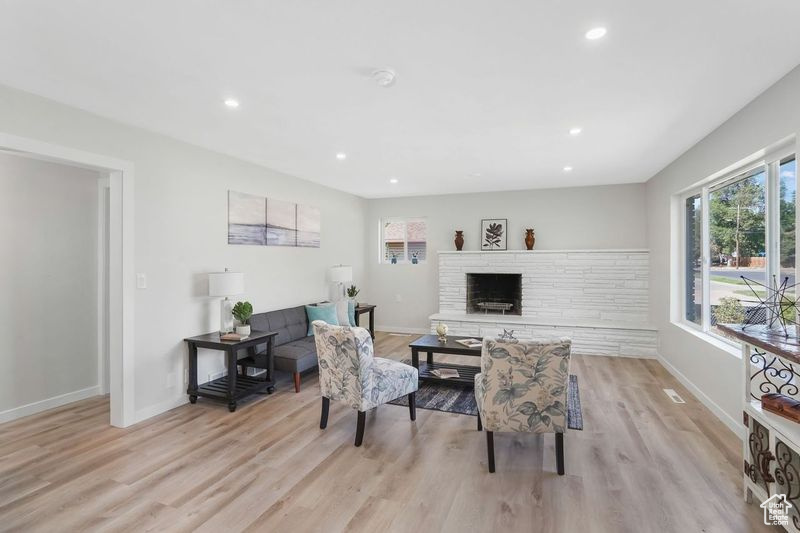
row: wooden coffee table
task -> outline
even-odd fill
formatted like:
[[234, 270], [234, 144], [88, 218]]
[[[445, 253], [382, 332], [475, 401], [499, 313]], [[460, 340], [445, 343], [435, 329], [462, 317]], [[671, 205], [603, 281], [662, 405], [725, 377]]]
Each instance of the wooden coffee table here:
[[[482, 347], [470, 348], [455, 341], [459, 340], [478, 337], [448, 336], [446, 342], [440, 342], [437, 335], [429, 334], [418, 338], [408, 345], [412, 351], [412, 365], [419, 370], [419, 380], [430, 381], [447, 382], [462, 385], [474, 386], [474, 376], [480, 372], [480, 366], [463, 365], [433, 361], [433, 353], [480, 357]], [[443, 379], [431, 374], [431, 370], [445, 368], [456, 369], [460, 373], [458, 378]], [[425, 363], [419, 364], [419, 352], [427, 353], [427, 359]]]

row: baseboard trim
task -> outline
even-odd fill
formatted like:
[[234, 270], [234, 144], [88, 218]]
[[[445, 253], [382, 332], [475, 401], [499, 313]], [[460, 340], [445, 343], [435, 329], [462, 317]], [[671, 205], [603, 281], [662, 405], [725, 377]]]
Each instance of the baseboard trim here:
[[394, 333], [418, 334], [422, 335], [430, 333], [430, 328], [414, 328], [394, 326], [390, 326], [376, 325], [375, 330], [381, 332]]
[[734, 433], [743, 441], [746, 436], [746, 431], [744, 427], [741, 423], [730, 416], [688, 378], [664, 358], [660, 354], [657, 359], [661, 365], [694, 395], [702, 403]]
[[188, 396], [184, 392], [181, 395], [136, 411], [134, 419], [134, 424], [138, 423], [183, 405], [189, 402]]
[[101, 394], [100, 386], [96, 385], [91, 387], [49, 398], [10, 409], [0, 412], [0, 423], [9, 422], [27, 416], [75, 402]]

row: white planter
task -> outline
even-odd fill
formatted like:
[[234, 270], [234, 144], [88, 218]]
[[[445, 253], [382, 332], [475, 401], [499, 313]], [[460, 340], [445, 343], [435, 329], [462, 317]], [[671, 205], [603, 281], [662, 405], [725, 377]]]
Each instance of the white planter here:
[[241, 325], [236, 327], [236, 333], [243, 336], [249, 336], [251, 332], [251, 326], [249, 325]]

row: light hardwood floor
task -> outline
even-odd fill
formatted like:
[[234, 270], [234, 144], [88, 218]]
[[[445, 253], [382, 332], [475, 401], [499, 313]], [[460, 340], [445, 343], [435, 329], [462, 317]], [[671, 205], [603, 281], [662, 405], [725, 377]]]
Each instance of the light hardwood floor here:
[[[567, 476], [556, 476], [553, 436], [496, 434], [497, 473], [488, 474], [484, 434], [477, 432], [475, 417], [418, 410], [416, 423], [409, 421], [407, 408], [388, 405], [369, 413], [363, 447], [354, 448], [355, 411], [332, 403], [327, 431], [319, 429], [320, 402], [316, 374], [306, 377], [301, 393], [295, 394], [288, 380], [281, 383], [273, 396], [259, 396], [230, 414], [225, 405], [199, 400], [125, 430], [108, 426], [108, 399], [89, 399], [0, 426], [0, 531], [291, 531], [418, 531], [691, 532], [766, 531], [758, 504], [747, 506], [741, 498], [741, 448], [737, 438], [654, 360], [574, 356], [571, 371], [579, 377], [585, 431], [569, 431], [565, 438]], [[409, 337], [378, 334], [376, 355], [407, 358]], [[661, 390], [674, 387], [688, 403], [674, 405]]]

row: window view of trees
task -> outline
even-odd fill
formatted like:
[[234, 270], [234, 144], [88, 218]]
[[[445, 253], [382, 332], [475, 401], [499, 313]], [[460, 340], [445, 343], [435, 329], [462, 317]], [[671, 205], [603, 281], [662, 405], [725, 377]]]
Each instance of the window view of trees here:
[[738, 268], [742, 266], [763, 266], [766, 253], [765, 212], [765, 173], [762, 172], [711, 192], [709, 196], [710, 204], [709, 209], [712, 264]]
[[[797, 167], [795, 155], [783, 156], [777, 151], [766, 155], [764, 164], [752, 170], [733, 172], [708, 185], [700, 187], [685, 197], [683, 206], [684, 230], [684, 320], [708, 331], [720, 323], [766, 323], [770, 318], [759, 300], [766, 297], [768, 291], [759, 285], [778, 286], [785, 282], [789, 288], [785, 293], [786, 308], [793, 309], [800, 292], [794, 289], [796, 266]], [[743, 277], [754, 287], [748, 286]]]
[[[712, 324], [723, 317], [717, 317], [715, 311], [720, 304], [728, 308], [731, 300], [739, 300], [745, 308], [756, 306], [756, 298], [740, 277], [744, 276], [764, 284], [767, 280], [766, 271], [766, 172], [762, 170], [754, 174], [709, 192], [709, 226], [711, 267], [710, 272], [710, 299]], [[767, 317], [751, 317], [760, 323]]]

